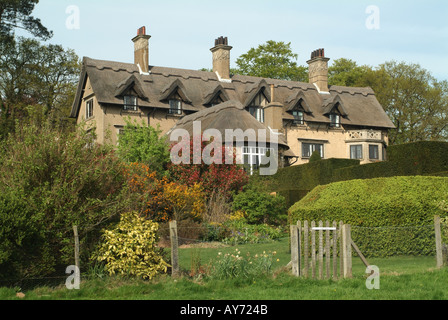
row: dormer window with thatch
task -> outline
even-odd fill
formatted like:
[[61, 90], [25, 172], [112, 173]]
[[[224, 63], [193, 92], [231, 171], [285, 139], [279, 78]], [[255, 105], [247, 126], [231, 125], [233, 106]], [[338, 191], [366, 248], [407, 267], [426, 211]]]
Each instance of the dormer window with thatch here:
[[169, 102], [170, 109], [169, 110], [169, 114], [180, 115], [182, 114], [182, 101], [179, 99], [170, 99]]
[[123, 109], [127, 111], [137, 111], [137, 96], [131, 95], [125, 95], [123, 99], [124, 101], [124, 105]]
[[335, 128], [339, 128], [341, 123], [340, 122], [341, 115], [337, 112], [333, 111], [333, 112], [329, 114], [330, 123], [330, 127]]

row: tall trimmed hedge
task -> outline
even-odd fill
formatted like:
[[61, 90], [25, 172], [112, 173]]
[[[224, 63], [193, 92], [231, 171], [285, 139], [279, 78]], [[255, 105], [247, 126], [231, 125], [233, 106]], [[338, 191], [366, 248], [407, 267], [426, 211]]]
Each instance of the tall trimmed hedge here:
[[369, 179], [383, 177], [424, 175], [447, 176], [448, 168], [448, 142], [426, 141], [390, 146], [387, 151], [388, 155], [388, 161], [360, 165], [359, 160], [343, 159], [328, 159], [302, 165], [288, 167], [280, 169], [272, 178], [271, 188], [284, 196], [290, 206], [299, 200], [316, 186], [323, 185], [334, 182], [358, 179]]
[[316, 186], [330, 183], [333, 179], [333, 173], [335, 169], [352, 166], [359, 165], [359, 160], [345, 159], [338, 159], [332, 158], [301, 165], [282, 168], [272, 177], [270, 186], [273, 191], [276, 191], [283, 196], [284, 196], [289, 207], [299, 200]]
[[388, 256], [396, 254], [405, 254], [428, 255], [434, 253], [434, 238], [433, 219], [436, 214], [446, 216], [444, 212], [438, 208], [438, 204], [442, 199], [448, 200], [448, 178], [442, 177], [407, 176], [346, 181], [333, 183], [317, 187], [289, 209], [289, 218], [291, 223], [301, 220], [331, 220], [342, 221], [353, 226], [352, 231], [352, 238], [362, 251], [368, 256]]
[[355, 179], [367, 179], [379, 177], [404, 176], [413, 175], [428, 175], [448, 171], [448, 142], [428, 141], [419, 142], [390, 146], [387, 151], [388, 155], [388, 161], [335, 169], [332, 178], [333, 182]]

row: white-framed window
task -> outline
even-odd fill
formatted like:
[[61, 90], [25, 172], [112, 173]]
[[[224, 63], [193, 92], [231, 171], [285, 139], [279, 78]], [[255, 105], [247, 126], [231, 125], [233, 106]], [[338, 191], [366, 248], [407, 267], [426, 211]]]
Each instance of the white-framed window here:
[[264, 123], [264, 110], [262, 107], [252, 106], [250, 107], [249, 108], [249, 113], [256, 118], [259, 122]]
[[128, 95], [126, 96], [124, 96], [124, 110], [133, 111], [137, 111], [137, 98], [136, 96]]
[[274, 148], [262, 147], [253, 147], [245, 146], [247, 147], [242, 147], [242, 152], [243, 162], [246, 167], [252, 176], [254, 172], [254, 170], [257, 170], [262, 162], [262, 158], [263, 158], [269, 155], [268, 152], [271, 154], [274, 152]]
[[336, 113], [332, 113], [329, 115], [330, 121], [330, 127], [339, 128], [340, 126], [340, 115]]
[[89, 99], [91, 100], [86, 101], [86, 119], [92, 118], [93, 116], [93, 99]]
[[350, 148], [350, 158], [353, 159], [363, 159], [363, 150], [362, 145], [351, 145]]
[[180, 115], [182, 114], [181, 101], [176, 99], [172, 99], [170, 101], [169, 99], [169, 104], [170, 108], [169, 111], [170, 114], [175, 114]]
[[264, 91], [260, 91], [256, 96], [249, 105], [248, 108], [249, 113], [256, 118], [259, 122], [264, 123], [264, 110], [263, 105], [264, 105], [269, 102], [269, 101], [263, 92]]
[[317, 151], [319, 152], [322, 159], [324, 158], [324, 146], [322, 143], [318, 143], [302, 142], [302, 158], [310, 158], [313, 153], [313, 152]]

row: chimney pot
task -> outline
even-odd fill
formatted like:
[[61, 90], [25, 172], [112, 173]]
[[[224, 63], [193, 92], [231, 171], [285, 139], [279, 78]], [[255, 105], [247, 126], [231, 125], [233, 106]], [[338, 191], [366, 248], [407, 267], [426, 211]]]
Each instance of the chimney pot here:
[[309, 82], [316, 85], [319, 89], [320, 92], [329, 92], [328, 85], [328, 62], [330, 59], [325, 57], [325, 53], [324, 48], [319, 48], [321, 49], [314, 50], [311, 55], [311, 59], [307, 62], [309, 65]]
[[146, 27], [144, 26], [137, 30], [137, 36], [132, 39], [134, 43], [134, 63], [139, 65], [142, 71], [146, 73], [149, 72], [149, 40], [151, 37], [150, 35], [146, 35]]
[[219, 75], [220, 79], [225, 80], [230, 80], [230, 52], [232, 47], [228, 45], [228, 37], [221, 36], [215, 39], [215, 46], [210, 49], [213, 54], [213, 72]]
[[137, 32], [137, 35], [146, 35], [146, 28], [144, 25], [143, 27], [139, 28]]

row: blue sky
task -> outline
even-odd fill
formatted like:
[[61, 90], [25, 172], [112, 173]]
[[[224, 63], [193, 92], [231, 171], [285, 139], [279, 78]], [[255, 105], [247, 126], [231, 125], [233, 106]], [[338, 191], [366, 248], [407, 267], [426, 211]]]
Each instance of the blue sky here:
[[[231, 53], [233, 67], [236, 58], [250, 49], [269, 40], [291, 42], [292, 50], [299, 55], [298, 64], [305, 65], [312, 51], [324, 47], [326, 55], [334, 60], [342, 57], [352, 59], [358, 63], [374, 66], [392, 60], [416, 63], [427, 69], [439, 80], [448, 80], [448, 0], [402, 1], [359, 0], [353, 1], [243, 0], [209, 1], [203, 0], [167, 0], [163, 1], [141, 0], [40, 0], [33, 15], [41, 19], [43, 24], [55, 33], [50, 42], [74, 49], [80, 57], [87, 56], [92, 58], [128, 62], [133, 62], [133, 44], [130, 39], [135, 36], [138, 28], [144, 26], [152, 37], [150, 41], [150, 65], [192, 69], [211, 68], [212, 64], [210, 48], [214, 45], [214, 39], [220, 36], [227, 36], [233, 49]], [[374, 6], [374, 11], [365, 12], [369, 6]], [[74, 5], [75, 11], [69, 9]]]

